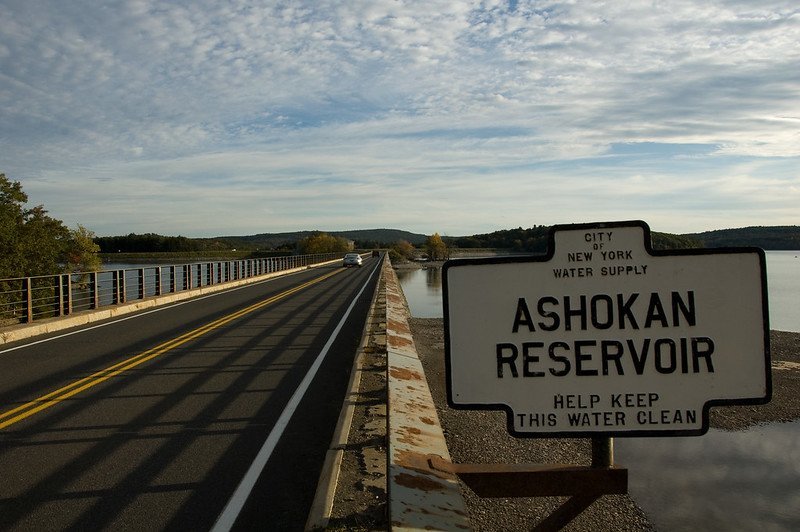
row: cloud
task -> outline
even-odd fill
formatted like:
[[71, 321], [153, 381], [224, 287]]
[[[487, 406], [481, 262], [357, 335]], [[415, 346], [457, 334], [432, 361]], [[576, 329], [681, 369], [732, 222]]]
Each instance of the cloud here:
[[[202, 1], [191, 3], [141, 0], [104, 5], [78, 0], [71, 2], [7, 2], [0, 6], [0, 158], [3, 170], [64, 221], [78, 221], [103, 234], [147, 230], [164, 233], [213, 234], [329, 227], [404, 225], [429, 232], [445, 226], [452, 233], [479, 232], [484, 228], [642, 216], [657, 230], [692, 231], [723, 226], [796, 222], [800, 133], [796, 104], [800, 95], [800, 12], [793, 2], [682, 1], [663, 5], [642, 1], [608, 4], [531, 1], [327, 1], [256, 5]], [[339, 213], [367, 204], [367, 213], [356, 222]], [[266, 211], [280, 215], [259, 221], [246, 213]], [[620, 146], [641, 147], [621, 154]]]

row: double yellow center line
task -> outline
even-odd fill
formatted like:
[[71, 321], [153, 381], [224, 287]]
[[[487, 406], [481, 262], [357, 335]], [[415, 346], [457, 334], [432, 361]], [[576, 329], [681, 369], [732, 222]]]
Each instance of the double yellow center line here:
[[168, 352], [190, 341], [200, 337], [239, 318], [269, 305], [331, 277], [342, 271], [337, 269], [329, 273], [302, 284], [211, 322], [118, 363], [106, 368], [15, 408], [0, 414], [0, 430], [16, 423], [57, 404], [122, 373]]

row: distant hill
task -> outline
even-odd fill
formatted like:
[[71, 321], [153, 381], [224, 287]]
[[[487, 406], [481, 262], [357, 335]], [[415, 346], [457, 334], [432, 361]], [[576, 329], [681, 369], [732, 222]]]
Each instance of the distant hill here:
[[[444, 241], [458, 248], [487, 248], [504, 249], [524, 253], [545, 253], [548, 247], [551, 228], [547, 226], [536, 226], [528, 229], [521, 228], [506, 230], [501, 230], [485, 234], [480, 234], [464, 237], [444, 237]], [[697, 240], [677, 235], [655, 232], [651, 232], [652, 244], [655, 249], [680, 249], [701, 247]]]
[[[423, 244], [428, 236], [395, 229], [369, 229], [367, 230], [333, 231], [323, 231], [332, 236], [341, 237], [356, 242], [356, 247], [364, 248], [375, 247], [387, 247], [400, 240], [405, 240], [415, 245]], [[209, 240], [226, 243], [231, 247], [275, 249], [284, 246], [293, 247], [296, 242], [319, 231], [298, 231], [296, 232], [274, 233], [265, 233], [247, 236], [233, 236], [217, 237]]]
[[328, 233], [335, 236], [339, 236], [351, 240], [364, 242], [371, 241], [390, 245], [400, 240], [405, 240], [415, 245], [425, 243], [429, 235], [412, 233], [407, 231], [392, 229], [371, 229], [369, 230], [357, 230]]
[[[654, 249], [681, 249], [707, 247], [759, 247], [766, 250], [800, 250], [800, 226], [761, 226], [736, 229], [728, 229], [678, 235], [651, 231], [652, 245]], [[536, 226], [528, 229], [519, 228], [463, 237], [444, 237], [445, 241], [458, 248], [497, 248], [523, 252], [543, 253], [547, 249], [550, 227]]]
[[688, 234], [682, 236], [696, 240], [706, 247], [737, 247], [741, 246], [758, 247], [768, 250], [800, 250], [800, 226], [756, 226], [734, 229], [727, 229]]

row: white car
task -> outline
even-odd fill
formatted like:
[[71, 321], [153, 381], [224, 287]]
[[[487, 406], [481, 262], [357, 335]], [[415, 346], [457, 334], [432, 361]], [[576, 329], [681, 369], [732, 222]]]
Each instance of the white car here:
[[353, 266], [362, 267], [362, 258], [360, 254], [356, 253], [349, 253], [344, 256], [343, 261], [343, 267], [355, 267]]

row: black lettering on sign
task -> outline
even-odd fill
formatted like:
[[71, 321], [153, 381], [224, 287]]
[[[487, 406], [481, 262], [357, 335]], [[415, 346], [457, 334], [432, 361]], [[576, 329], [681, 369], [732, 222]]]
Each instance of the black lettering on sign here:
[[668, 327], [668, 323], [661, 300], [657, 293], [652, 293], [651, 295], [644, 326], [646, 328], [651, 328], [653, 322], [658, 321], [662, 327]]
[[533, 366], [539, 363], [539, 356], [531, 353], [532, 350], [541, 348], [545, 345], [541, 342], [525, 342], [522, 344], [523, 350], [523, 377], [541, 377], [545, 376], [545, 373], [541, 371], [534, 371]]
[[509, 373], [514, 378], [520, 377], [520, 359], [522, 378], [544, 377], [548, 374], [557, 377], [565, 377], [572, 373], [584, 377], [634, 374], [643, 375], [648, 369], [662, 374], [714, 372], [713, 355], [715, 351], [714, 341], [707, 337], [686, 337], [674, 338], [654, 338], [615, 340], [576, 340], [572, 342], [556, 341], [548, 343], [539, 341], [522, 342], [521, 344], [507, 343], [496, 343], [496, 369], [498, 378], [504, 378]]
[[520, 413], [516, 415], [519, 427], [552, 427], [556, 426], [557, 420], [557, 415], [554, 413]]
[[609, 368], [611, 363], [613, 362], [615, 366], [617, 375], [624, 375], [624, 372], [622, 362], [622, 357], [624, 352], [624, 348], [621, 342], [613, 340], [603, 340], [601, 343], [601, 350], [602, 372], [603, 375], [609, 375]]
[[596, 346], [596, 341], [592, 340], [575, 341], [575, 352], [576, 374], [578, 376], [593, 376], [598, 374], [598, 369], [584, 369], [583, 362], [589, 362], [593, 359], [591, 353], [584, 352], [584, 347]]
[[697, 412], [692, 409], [681, 410], [677, 409], [675, 410], [641, 410], [636, 413], [636, 420], [639, 425], [661, 425], [684, 424], [696, 424]]
[[513, 325], [512, 330], [513, 333], [517, 333], [521, 325], [525, 325], [531, 333], [535, 331], [535, 330], [532, 318], [526, 302], [525, 298], [519, 298], [518, 301], [517, 308]]
[[611, 241], [612, 237], [613, 231], [609, 231], [607, 232], [590, 232], [584, 234], [584, 238], [585, 242], [589, 243], [596, 242], [607, 242]]
[[572, 252], [567, 254], [568, 262], [582, 262], [586, 261], [587, 262], [592, 261], [592, 256], [593, 256], [592, 252]]
[[569, 351], [569, 345], [561, 340], [550, 344], [548, 351], [550, 359], [563, 366], [561, 369], [553, 368], [554, 367], [548, 368], [552, 376], [562, 377], [568, 375], [571, 370], [571, 362], [567, 356], [556, 353], [556, 349], [567, 351]]
[[611, 408], [648, 408], [652, 407], [655, 402], [659, 400], [659, 395], [656, 393], [627, 393], [623, 394], [611, 394]]
[[552, 305], [558, 305], [558, 300], [554, 297], [545, 296], [539, 299], [537, 310], [541, 317], [550, 320], [550, 324], [543, 322], [539, 322], [539, 326], [545, 331], [554, 331], [558, 329], [561, 323], [559, 314], [551, 310], [546, 310], [544, 307], [545, 304]]
[[603, 411], [601, 412], [571, 412], [567, 413], [567, 419], [571, 427], [605, 427], [620, 426], [625, 424], [625, 412], [619, 412]]
[[647, 329], [658, 327], [664, 328], [696, 325], [697, 321], [694, 292], [690, 290], [683, 294], [676, 291], [671, 292], [668, 299], [657, 292], [651, 292], [644, 302], [638, 293], [622, 294], [566, 295], [559, 298], [552, 296], [542, 296], [537, 301], [534, 315], [525, 297], [518, 298], [512, 325], [512, 332], [517, 333], [521, 331], [536, 332], [537, 328], [544, 331], [555, 331], [562, 327], [564, 331], [579, 330], [608, 330], [614, 328], [639, 330], [641, 324]]
[[632, 307], [639, 295], [638, 293], [633, 293], [628, 296], [627, 300], [623, 301], [623, 294], [618, 294], [617, 297], [619, 316], [619, 324], [620, 329], [626, 329], [626, 319], [630, 324], [632, 329], [637, 330], [640, 328], [632, 311]]
[[577, 278], [593, 277], [593, 268], [589, 267], [576, 267], [571, 268], [553, 268], [553, 274], [555, 278]]
[[569, 331], [572, 330], [572, 318], [575, 317], [580, 318], [580, 330], [586, 330], [587, 326], [587, 320], [586, 297], [585, 295], [579, 296], [579, 305], [573, 309], [570, 296], [564, 296], [564, 308], [565, 330]]
[[518, 377], [518, 372], [516, 366], [516, 360], [518, 356], [518, 350], [516, 345], [508, 343], [502, 343], [496, 345], [497, 373], [497, 378], [504, 378], [503, 366], [508, 365], [512, 375], [514, 378]]

